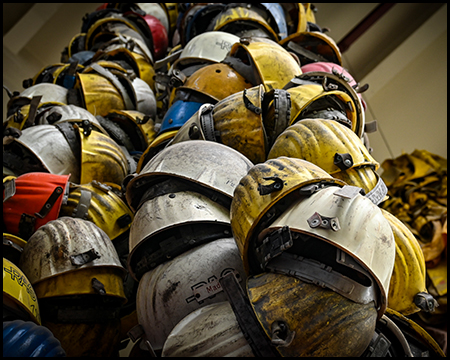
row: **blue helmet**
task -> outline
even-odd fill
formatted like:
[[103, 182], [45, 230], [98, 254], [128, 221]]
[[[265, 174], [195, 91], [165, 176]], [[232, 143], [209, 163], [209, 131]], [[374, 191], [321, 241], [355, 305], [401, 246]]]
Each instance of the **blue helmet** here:
[[169, 130], [174, 130], [178, 129], [194, 115], [198, 110], [203, 103], [204, 102], [196, 102], [190, 101], [176, 100], [170, 107], [167, 111], [162, 121], [160, 129], [158, 135]]

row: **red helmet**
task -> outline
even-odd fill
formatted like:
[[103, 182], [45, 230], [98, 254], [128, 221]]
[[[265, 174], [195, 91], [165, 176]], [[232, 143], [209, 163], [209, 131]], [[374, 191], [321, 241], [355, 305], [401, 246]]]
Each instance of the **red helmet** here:
[[159, 19], [152, 15], [146, 14], [144, 18], [147, 24], [151, 31], [153, 39], [154, 52], [155, 60], [159, 60], [165, 57], [169, 43], [168, 33], [166, 29]]
[[[3, 199], [3, 216], [6, 232], [17, 235], [26, 240], [40, 227], [50, 221], [58, 218], [64, 195], [68, 192], [68, 183], [70, 175], [59, 175], [47, 173], [35, 172], [24, 174], [14, 179], [8, 180], [14, 182], [15, 190], [7, 193], [4, 189]], [[4, 182], [4, 188], [8, 187]]]

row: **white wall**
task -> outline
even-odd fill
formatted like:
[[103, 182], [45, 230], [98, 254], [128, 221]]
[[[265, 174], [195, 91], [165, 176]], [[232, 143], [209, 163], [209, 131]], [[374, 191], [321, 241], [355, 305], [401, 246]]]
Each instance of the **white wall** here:
[[364, 78], [360, 80], [361, 84], [369, 83], [369, 88], [363, 95], [369, 107], [366, 113], [366, 121], [378, 120], [379, 131], [369, 135], [370, 145], [374, 148], [373, 157], [380, 162], [388, 158], [396, 157], [404, 153], [410, 153], [416, 149], [424, 149], [441, 156], [447, 159], [447, 5], [445, 5], [398, 47]]

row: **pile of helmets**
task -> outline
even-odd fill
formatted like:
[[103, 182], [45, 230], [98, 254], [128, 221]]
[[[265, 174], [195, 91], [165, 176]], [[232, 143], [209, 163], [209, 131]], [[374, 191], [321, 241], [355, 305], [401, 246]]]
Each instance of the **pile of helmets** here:
[[105, 3], [83, 18], [81, 29], [62, 52], [60, 62], [49, 66], [23, 82], [24, 90], [10, 92], [3, 132], [4, 356], [118, 356], [118, 351], [132, 344], [130, 356], [377, 356], [445, 355], [434, 339], [407, 316], [420, 311], [433, 311], [437, 301], [426, 290], [424, 257], [416, 238], [400, 220], [379, 206], [387, 199], [387, 188], [377, 172], [379, 164], [372, 156], [367, 133], [376, 130], [376, 124], [365, 122], [366, 103], [360, 94], [368, 87], [359, 85], [343, 66], [338, 46], [315, 21], [315, 7], [308, 3]]

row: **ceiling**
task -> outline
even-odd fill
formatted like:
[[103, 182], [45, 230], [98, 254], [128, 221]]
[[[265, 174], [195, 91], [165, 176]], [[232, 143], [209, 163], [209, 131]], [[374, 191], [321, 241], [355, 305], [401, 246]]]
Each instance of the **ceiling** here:
[[[316, 23], [323, 28], [329, 28], [328, 34], [340, 46], [343, 57], [343, 64], [356, 79], [361, 79], [406, 39], [445, 3], [395, 3], [391, 4], [381, 3], [317, 3], [316, 8]], [[3, 36], [33, 7], [35, 3], [3, 3]], [[71, 19], [79, 24], [80, 19]], [[342, 45], [347, 45], [349, 49], [344, 49]]]

